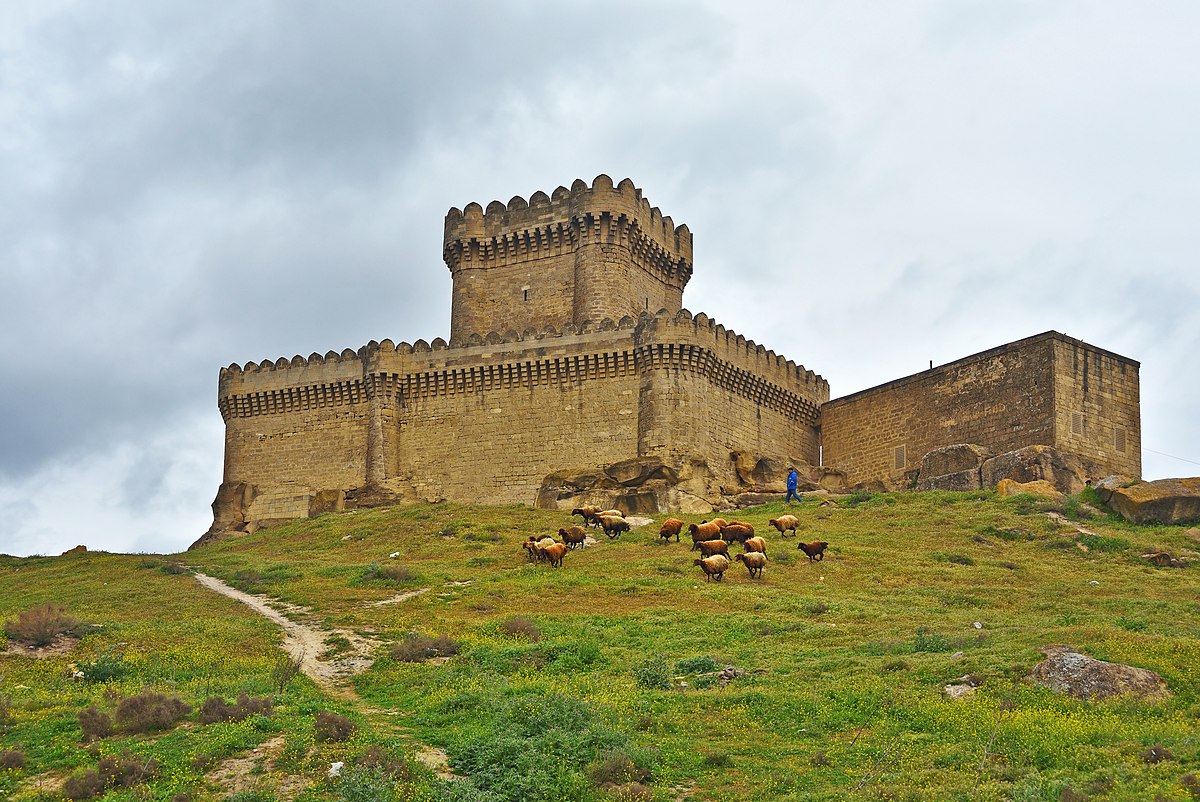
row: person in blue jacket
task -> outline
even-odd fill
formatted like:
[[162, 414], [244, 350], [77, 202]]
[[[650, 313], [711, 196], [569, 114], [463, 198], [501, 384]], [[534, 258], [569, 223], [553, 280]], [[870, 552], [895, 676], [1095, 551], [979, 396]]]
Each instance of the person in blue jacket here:
[[785, 502], [790, 502], [794, 497], [797, 502], [802, 501], [797, 492], [798, 475], [794, 467], [789, 466], [787, 480], [787, 494], [785, 498]]

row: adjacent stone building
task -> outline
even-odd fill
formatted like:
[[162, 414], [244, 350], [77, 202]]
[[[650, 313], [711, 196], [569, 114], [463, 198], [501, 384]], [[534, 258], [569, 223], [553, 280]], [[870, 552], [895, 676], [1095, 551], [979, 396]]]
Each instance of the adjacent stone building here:
[[829, 403], [829, 385], [821, 376], [681, 305], [693, 267], [691, 232], [660, 213], [627, 178], [616, 185], [604, 175], [547, 193], [448, 211], [442, 251], [453, 280], [450, 340], [370, 343], [359, 349], [230, 366], [220, 371], [218, 404], [226, 425], [224, 480], [214, 503], [213, 536], [354, 505], [426, 500], [566, 506], [590, 499], [642, 511], [673, 509], [701, 512], [778, 489], [788, 462], [801, 467], [808, 481], [911, 483], [912, 462], [931, 449], [962, 441], [1000, 450], [1039, 442], [1084, 454], [1097, 471], [1139, 473], [1138, 363], [1051, 332]]

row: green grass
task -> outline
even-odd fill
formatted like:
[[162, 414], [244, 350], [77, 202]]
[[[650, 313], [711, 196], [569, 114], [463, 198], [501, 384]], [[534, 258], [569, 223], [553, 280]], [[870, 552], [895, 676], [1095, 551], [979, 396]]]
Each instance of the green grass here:
[[[176, 693], [196, 708], [206, 695], [268, 694], [280, 633], [249, 610], [205, 590], [173, 566], [181, 562], [251, 590], [307, 607], [335, 627], [371, 634], [384, 642], [374, 666], [354, 680], [359, 702], [329, 701], [303, 677], [287, 688], [270, 718], [201, 727], [192, 723], [162, 735], [104, 739], [101, 751], [152, 755], [165, 765], [149, 796], [165, 800], [181, 790], [220, 800], [193, 766], [201, 756], [219, 760], [282, 736], [283, 754], [262, 778], [261, 793], [275, 794], [283, 774], [307, 778], [299, 798], [607, 800], [616, 798], [615, 766], [633, 773], [659, 800], [1058, 799], [1064, 787], [1109, 800], [1187, 799], [1181, 777], [1200, 770], [1200, 570], [1156, 568], [1139, 559], [1142, 552], [1193, 547], [1182, 527], [1136, 526], [1089, 513], [1070, 498], [1052, 511], [1042, 498], [939, 492], [855, 495], [833, 510], [810, 503], [788, 509], [802, 520], [799, 539], [829, 541], [826, 560], [812, 563], [766, 524], [786, 509], [776, 504], [736, 512], [767, 538], [769, 563], [760, 581], [735, 562], [722, 583], [705, 582], [686, 543], [663, 543], [654, 524], [567, 556], [561, 569], [528, 563], [521, 540], [558, 531], [568, 514], [517, 507], [416, 506], [361, 510], [296, 522], [163, 560], [101, 554], [0, 561], [0, 617], [51, 600], [85, 622], [101, 624], [68, 659], [0, 658], [0, 686], [12, 697], [16, 723], [3, 729], [0, 747], [25, 750], [27, 766], [0, 774], [0, 795], [28, 792], [30, 777], [58, 776], [96, 761], [79, 742], [76, 710], [149, 687]], [[1056, 696], [1023, 681], [1043, 645], [1068, 643], [1096, 657], [1151, 668], [1165, 677], [1174, 695], [1164, 703], [1084, 702]], [[324, 777], [330, 761], [352, 758], [373, 742], [410, 756], [423, 745], [442, 748], [464, 780], [444, 785], [420, 769], [400, 783], [363, 769], [343, 783]], [[456, 640], [459, 654], [445, 660], [402, 662], [385, 654], [411, 633]], [[350, 743], [315, 743], [311, 723], [321, 709], [344, 713], [360, 726]], [[968, 673], [983, 680], [975, 697], [947, 702], [941, 687]], [[109, 682], [71, 682], [70, 662], [100, 662]], [[1046, 510], [1081, 517], [1086, 536], [1048, 520]], [[705, 675], [728, 664], [748, 672], [723, 687]], [[517, 615], [534, 622], [537, 639], [500, 626]], [[1140, 756], [1158, 743], [1174, 757], [1152, 764]], [[386, 605], [372, 604], [425, 588], [429, 591]], [[331, 639], [331, 654], [348, 645]]]

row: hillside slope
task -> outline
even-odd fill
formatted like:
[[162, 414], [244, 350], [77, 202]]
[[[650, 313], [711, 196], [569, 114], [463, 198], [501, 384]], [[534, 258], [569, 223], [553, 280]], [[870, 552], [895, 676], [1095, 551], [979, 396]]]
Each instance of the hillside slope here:
[[[1084, 520], [1078, 498], [1059, 505], [1027, 496], [999, 501], [989, 493], [853, 496], [791, 508], [802, 521], [800, 539], [829, 541], [826, 561], [814, 563], [766, 524], [782, 504], [737, 512], [768, 540], [769, 563], [760, 581], [735, 562], [722, 583], [705, 581], [687, 543], [661, 542], [657, 522], [567, 555], [560, 569], [529, 562], [520, 542], [569, 524], [564, 512], [445, 505], [365, 510], [297, 522], [169, 558], [93, 554], [0, 562], [0, 617], [52, 600], [102, 628], [85, 636], [72, 655], [38, 660], [8, 653], [0, 661], [11, 718], [2, 747], [24, 752], [25, 768], [0, 773], [0, 791], [33, 799], [94, 759], [80, 742], [78, 708], [94, 703], [104, 710], [148, 685], [177, 694], [195, 708], [210, 694], [273, 695], [275, 712], [236, 724], [183, 725], [164, 734], [111, 736], [98, 742], [102, 755], [128, 750], [158, 757], [164, 768], [142, 789], [153, 798], [223, 799], [230, 789], [210, 771], [265, 743], [261, 770], [238, 787], [263, 799], [939, 799], [1184, 799], [1199, 767], [1200, 639], [1197, 569], [1150, 566], [1138, 555], [1156, 549], [1179, 555], [1196, 546], [1182, 527], [1133, 527], [1108, 516]], [[271, 689], [281, 635], [273, 624], [194, 581], [192, 569], [295, 608], [289, 614], [378, 643], [373, 663], [338, 700], [304, 680]], [[1058, 697], [1023, 680], [1045, 646], [1062, 642], [1101, 659], [1150, 668], [1165, 677], [1173, 697], [1161, 702], [1087, 702]], [[66, 663], [117, 654], [127, 673], [112, 682], [70, 681]], [[345, 714], [360, 727], [348, 741], [316, 742], [312, 722], [324, 710]], [[403, 772], [352, 765], [372, 747], [408, 757]], [[445, 782], [411, 758], [442, 749], [460, 780]], [[942, 687], [968, 674], [981, 686], [972, 697], [950, 702]], [[350, 638], [332, 636], [324, 658], [336, 659], [355, 647]], [[342, 778], [324, 776], [338, 759], [348, 764]]]

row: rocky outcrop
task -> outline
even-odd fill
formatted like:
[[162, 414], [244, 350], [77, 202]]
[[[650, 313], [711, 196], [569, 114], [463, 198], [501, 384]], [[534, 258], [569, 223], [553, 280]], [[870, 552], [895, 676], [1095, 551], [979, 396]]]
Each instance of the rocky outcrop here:
[[1098, 660], [1079, 653], [1068, 645], [1046, 646], [1041, 650], [1047, 657], [1035, 666], [1029, 676], [1030, 680], [1055, 692], [1082, 699], [1095, 700], [1122, 695], [1156, 701], [1170, 696], [1165, 680], [1154, 671]]
[[984, 462], [992, 456], [992, 452], [984, 447], [972, 444], [957, 444], [933, 450], [924, 455], [917, 479], [916, 490], [942, 490], [961, 491], [978, 490], [981, 486], [981, 468]]
[[1108, 495], [1107, 504], [1132, 523], [1149, 523], [1178, 524], [1200, 521], [1200, 477], [1190, 477], [1143, 482], [1113, 489]]
[[1088, 477], [1085, 464], [1078, 456], [1066, 453], [1046, 445], [1032, 445], [1018, 450], [998, 455], [987, 460], [981, 465], [981, 482], [983, 487], [996, 487], [1002, 479], [1009, 479], [1015, 482], [1025, 483], [1044, 479], [1060, 492], [1067, 494], [1079, 493], [1084, 487]]
[[1064, 496], [1051, 483], [1045, 480], [1037, 480], [1022, 483], [1007, 479], [1002, 479], [996, 486], [997, 494], [1001, 497], [1009, 497], [1024, 494], [1038, 495], [1057, 500], [1061, 500]]

